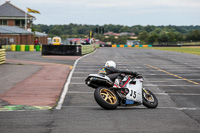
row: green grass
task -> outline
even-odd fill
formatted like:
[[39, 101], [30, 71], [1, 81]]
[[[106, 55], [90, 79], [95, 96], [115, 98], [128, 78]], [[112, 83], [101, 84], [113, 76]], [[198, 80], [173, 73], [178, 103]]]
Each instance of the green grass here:
[[183, 45], [200, 45], [200, 42], [191, 42], [189, 43], [183, 43]]
[[186, 53], [200, 55], [200, 47], [196, 46], [194, 47], [154, 47], [144, 48], [147, 49], [154, 49], [159, 50], [172, 51]]

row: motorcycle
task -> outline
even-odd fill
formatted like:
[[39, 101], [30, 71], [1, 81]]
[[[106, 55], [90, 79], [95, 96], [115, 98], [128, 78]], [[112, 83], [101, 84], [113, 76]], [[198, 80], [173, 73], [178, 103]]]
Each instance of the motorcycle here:
[[120, 75], [123, 75], [119, 73], [116, 74], [112, 74], [107, 76], [106, 75], [98, 74], [91, 74], [86, 78], [85, 82], [88, 86], [93, 88], [95, 89], [94, 93], [94, 97], [97, 103], [103, 108], [107, 110], [113, 110], [117, 108], [119, 106], [138, 106], [143, 104], [145, 106], [149, 108], [156, 108], [158, 105], [158, 101], [155, 95], [149, 90], [144, 88], [143, 85], [144, 78], [139, 74], [137, 75], [124, 75], [122, 80], [117, 83], [115, 79]]

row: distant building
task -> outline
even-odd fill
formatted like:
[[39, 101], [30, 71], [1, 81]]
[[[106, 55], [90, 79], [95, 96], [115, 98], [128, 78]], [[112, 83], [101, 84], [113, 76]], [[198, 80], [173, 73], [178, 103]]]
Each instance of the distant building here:
[[34, 34], [31, 32], [25, 30], [25, 29], [15, 26], [0, 26], [0, 45], [4, 45], [19, 44], [17, 45], [24, 44], [29, 44], [29, 45], [34, 43]]
[[111, 31], [108, 32], [103, 34], [106, 36], [135, 36], [135, 33], [124, 32], [120, 33], [114, 33]]
[[110, 31], [106, 33], [104, 33], [105, 36], [109, 36], [107, 35], [112, 36], [120, 36], [120, 34], [118, 33], [114, 33]]
[[[0, 5], [0, 25], [3, 26], [17, 26], [23, 28], [25, 28], [25, 13], [27, 12], [25, 12], [22, 10], [13, 5], [8, 1], [7, 0], [4, 4]], [[35, 17], [27, 13], [27, 23], [27, 28], [32, 28], [33, 23], [33, 19], [35, 19]]]
[[7, 0], [4, 4], [0, 5], [0, 45], [4, 45], [17, 44], [19, 45], [24, 44], [31, 45], [29, 44], [34, 44], [34, 36], [39, 38], [39, 43], [43, 44], [47, 44], [47, 41], [48, 35], [44, 33], [36, 32], [35, 33], [31, 32], [32, 27], [33, 25], [33, 21], [35, 18], [35, 17], [27, 13], [27, 30], [25, 30], [25, 18], [26, 12], [13, 5], [8, 1]]
[[121, 35], [119, 36], [135, 36], [135, 33], [123, 32], [119, 34]]
[[[8, 45], [15, 44], [22, 45], [20, 44], [33, 45], [34, 43], [34, 33], [29, 31], [27, 31], [24, 29], [17, 26], [0, 26], [0, 45]], [[44, 33], [36, 32], [35, 31], [35, 36], [38, 37], [39, 43], [43, 44], [47, 44], [47, 41], [48, 35]]]

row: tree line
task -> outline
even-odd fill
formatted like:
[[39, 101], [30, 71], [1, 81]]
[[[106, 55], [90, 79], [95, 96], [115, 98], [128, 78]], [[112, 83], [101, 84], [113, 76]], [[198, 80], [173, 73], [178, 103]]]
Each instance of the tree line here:
[[111, 31], [115, 33], [127, 32], [131, 33], [135, 33], [135, 36], [137, 36], [137, 40], [141, 40], [141, 43], [154, 44], [163, 44], [167, 43], [170, 44], [175, 44], [183, 41], [192, 42], [200, 41], [200, 26], [176, 26], [172, 25], [164, 26], [155, 26], [151, 25], [143, 26], [139, 25], [129, 26], [106, 24], [102, 26], [98, 25], [91, 25], [73, 24], [71, 23], [67, 25], [44, 25], [42, 24], [34, 25], [34, 30], [47, 33], [50, 37], [56, 36], [60, 36], [63, 38], [75, 37], [82, 38], [86, 36], [84, 35], [88, 35], [91, 30], [94, 32], [94, 37], [99, 39], [102, 41], [115, 43], [120, 44], [126, 43], [126, 40], [132, 40], [134, 39], [129, 37], [131, 36], [120, 36], [117, 38], [113, 36], [111, 36], [107, 38], [105, 38], [103, 34], [99, 34], [95, 33], [97, 27], [103, 27], [105, 33], [109, 31]]

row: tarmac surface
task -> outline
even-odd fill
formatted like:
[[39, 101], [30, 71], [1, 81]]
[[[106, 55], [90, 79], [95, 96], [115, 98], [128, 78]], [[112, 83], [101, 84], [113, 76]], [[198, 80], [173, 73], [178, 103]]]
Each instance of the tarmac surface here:
[[48, 56], [42, 57], [39, 52], [24, 52], [26, 53], [20, 52], [7, 52], [7, 57], [6, 63], [0, 66], [0, 86], [1, 84], [0, 91], [0, 110], [5, 106], [25, 105], [26, 106], [36, 106], [50, 108], [54, 107], [59, 99], [61, 93], [64, 85], [67, 79], [68, 74], [73, 67], [74, 66], [66, 64], [72, 64], [79, 56], [66, 56], [68, 57], [60, 56]]
[[[61, 110], [54, 109], [50, 110], [35, 110], [31, 111], [26, 110], [22, 111], [0, 111], [0, 132], [40, 133], [53, 133], [62, 132], [75, 133], [79, 132], [86, 133], [90, 132], [99, 133], [141, 133], [145, 132], [156, 133], [196, 133], [200, 132], [200, 60], [199, 55], [188, 54], [166, 51], [144, 49], [128, 48], [100, 48], [94, 53], [79, 60], [72, 75], [70, 83], [68, 87], [64, 86], [64, 89], [68, 88]], [[156, 109], [149, 109], [143, 106], [127, 107], [119, 107], [115, 110], [104, 110], [95, 102], [93, 93], [95, 89], [86, 86], [84, 81], [88, 74], [97, 73], [104, 65], [107, 60], [114, 60], [117, 64], [117, 69], [125, 69], [133, 71], [136, 71], [144, 76], [144, 87], [150, 89], [157, 97], [159, 104]], [[11, 53], [13, 58], [7, 58], [13, 61], [14, 53]], [[40, 68], [36, 68], [33, 73], [37, 72]], [[34, 61], [44, 60], [42, 59], [34, 59]], [[50, 63], [54, 62], [50, 59], [48, 59]], [[69, 65], [66, 60], [65, 63]]]

